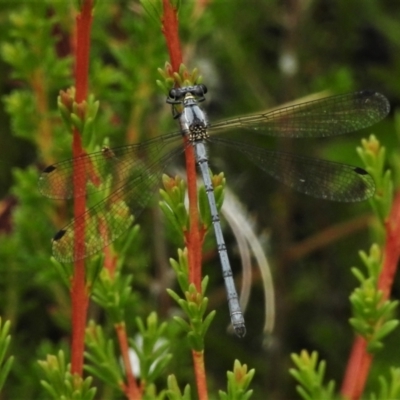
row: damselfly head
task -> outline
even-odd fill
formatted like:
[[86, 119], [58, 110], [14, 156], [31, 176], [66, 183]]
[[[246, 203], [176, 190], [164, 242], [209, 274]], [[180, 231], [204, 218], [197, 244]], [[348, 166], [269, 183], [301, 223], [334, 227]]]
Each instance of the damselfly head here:
[[181, 103], [188, 93], [195, 97], [200, 99], [198, 101], [202, 101], [205, 99], [204, 96], [207, 92], [207, 87], [203, 84], [198, 84], [200, 85], [186, 86], [187, 87], [174, 88], [169, 91], [168, 97], [166, 101], [170, 104], [174, 104]]

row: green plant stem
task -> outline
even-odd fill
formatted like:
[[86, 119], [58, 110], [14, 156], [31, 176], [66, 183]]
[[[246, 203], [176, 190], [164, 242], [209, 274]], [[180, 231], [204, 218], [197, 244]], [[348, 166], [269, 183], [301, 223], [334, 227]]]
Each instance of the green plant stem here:
[[[72, 281], [71, 291], [72, 313], [72, 338], [71, 361], [71, 373], [82, 376], [83, 369], [84, 347], [85, 330], [87, 311], [89, 298], [87, 289], [85, 283], [85, 265], [84, 260], [76, 260], [74, 266], [74, 275]], [[92, 20], [92, 0], [86, 0], [83, 4], [81, 11], [76, 18], [75, 78], [76, 92], [75, 101], [80, 104], [87, 98], [90, 40], [90, 35]], [[73, 185], [74, 193], [84, 193], [85, 189], [85, 183], [78, 174], [78, 162], [74, 162]], [[77, 255], [82, 250], [84, 249], [85, 237], [84, 227], [77, 229], [77, 224], [75, 227], [75, 237], [74, 248]], [[75, 159], [83, 153], [82, 143], [80, 134], [76, 128], [73, 129], [73, 155]], [[76, 196], [74, 203], [74, 214], [75, 220], [86, 211], [85, 196]]]
[[[386, 242], [384, 251], [383, 264], [378, 283], [378, 289], [383, 292], [382, 302], [389, 298], [394, 277], [400, 256], [400, 193], [397, 193], [395, 197], [391, 211], [385, 223], [386, 231]], [[367, 341], [360, 336], [357, 336], [354, 341], [341, 390], [341, 394], [346, 398], [353, 400], [361, 399], [373, 358], [371, 354], [367, 352]]]

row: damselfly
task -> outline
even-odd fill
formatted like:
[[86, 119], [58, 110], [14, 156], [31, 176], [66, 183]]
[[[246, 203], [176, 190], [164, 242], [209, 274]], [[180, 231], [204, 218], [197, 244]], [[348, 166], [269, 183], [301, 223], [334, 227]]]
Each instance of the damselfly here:
[[[273, 177], [300, 192], [319, 198], [344, 202], [362, 201], [373, 195], [376, 186], [372, 178], [363, 168], [297, 155], [273, 151], [244, 142], [234, 141], [226, 137], [210, 135], [230, 130], [243, 129], [270, 136], [300, 138], [327, 137], [343, 134], [368, 127], [384, 118], [390, 110], [389, 101], [381, 94], [371, 91], [364, 91], [330, 97], [287, 107], [264, 113], [229, 119], [215, 123], [209, 123], [198, 103], [204, 100], [207, 89], [205, 85], [200, 85], [171, 89], [167, 102], [173, 105], [175, 112], [180, 106], [182, 110], [176, 115], [180, 123], [180, 131], [161, 136], [142, 143], [109, 149], [67, 160], [47, 167], [41, 175], [39, 185], [41, 193], [48, 197], [59, 199], [88, 195], [102, 190], [109, 191], [108, 196], [55, 234], [53, 241], [53, 256], [61, 262], [70, 262], [93, 255], [115, 240], [131, 226], [153, 195], [168, 164], [187, 146], [194, 146], [197, 163], [203, 179], [209, 203], [227, 294], [232, 324], [238, 336], [245, 336], [245, 326], [237, 295], [214, 196], [205, 144], [220, 144], [243, 153], [254, 163]], [[85, 232], [85, 243], [76, 250], [74, 244], [75, 232], [80, 229]], [[78, 179], [85, 189], [81, 193], [73, 190]], [[187, 137], [185, 144], [177, 147], [177, 141], [182, 140], [182, 135]]]

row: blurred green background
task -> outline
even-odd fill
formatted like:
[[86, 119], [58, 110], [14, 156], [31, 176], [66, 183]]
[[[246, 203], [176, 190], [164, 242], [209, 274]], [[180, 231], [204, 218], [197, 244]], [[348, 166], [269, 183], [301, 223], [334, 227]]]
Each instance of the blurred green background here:
[[[189, 68], [198, 67], [209, 90], [204, 106], [211, 121], [270, 108], [322, 90], [325, 95], [367, 89], [376, 90], [386, 95], [392, 104], [392, 113], [383, 122], [365, 131], [330, 139], [284, 141], [261, 138], [252, 139], [253, 143], [362, 166], [355, 150], [361, 139], [373, 132], [388, 150], [388, 167], [397, 169], [398, 141], [394, 117], [400, 94], [400, 3], [390, 0], [247, 0], [182, 1], [180, 16], [182, 49], [185, 63]], [[0, 316], [12, 321], [12, 352], [18, 358], [0, 399], [44, 399], [39, 383], [40, 374], [35, 360], [68, 346], [70, 310], [68, 292], [50, 261], [50, 238], [71, 217], [65, 204], [41, 198], [36, 186], [39, 172], [45, 165], [71, 156], [71, 137], [60, 120], [56, 106], [58, 91], [71, 85], [73, 8], [69, 1], [0, 1], [0, 88], [2, 95], [0, 114], [1, 133], [0, 204]], [[368, 250], [375, 237], [367, 222], [371, 212], [368, 201], [357, 205], [326, 202], [295, 193], [279, 185], [242, 157], [217, 148], [210, 151], [214, 172], [224, 171], [229, 186], [246, 208], [260, 237], [273, 271], [277, 306], [275, 331], [268, 339], [263, 336], [264, 296], [261, 284], [255, 279], [249, 307], [246, 313], [247, 335], [242, 341], [226, 333], [229, 318], [223, 292], [223, 283], [213, 237], [209, 234], [204, 272], [211, 277], [209, 292], [211, 307], [217, 308], [217, 317], [210, 330], [206, 344], [206, 361], [210, 393], [225, 387], [226, 373], [236, 358], [257, 370], [252, 386], [255, 399], [296, 399], [294, 380], [288, 374], [291, 353], [304, 349], [315, 350], [328, 362], [327, 375], [340, 386], [353, 338], [348, 321], [350, 316], [349, 295], [356, 284], [349, 267], [361, 264], [358, 254], [359, 249]], [[145, 1], [146, 12], [139, 1], [98, 1], [93, 22], [90, 76], [90, 90], [101, 103], [93, 135], [84, 139], [89, 152], [108, 140], [111, 146], [137, 142], [176, 129], [164, 97], [155, 83], [168, 56], [156, 10], [158, 1]], [[141, 232], [126, 261], [126, 268], [134, 274], [136, 301], [131, 307], [137, 315], [145, 316], [154, 308], [166, 319], [174, 305], [163, 293], [169, 258], [177, 255], [174, 240], [166, 233], [154, 200], [154, 209], [147, 211], [139, 221]], [[375, 377], [400, 361], [398, 346], [400, 335], [396, 330], [374, 361], [370, 389], [374, 388]], [[183, 382], [191, 381], [190, 358], [186, 348], [177, 348], [171, 369]], [[233, 235], [227, 225], [225, 234], [235, 273], [240, 274], [240, 261]], [[93, 306], [91, 317], [101, 321], [102, 314]], [[305, 248], [308, 239], [318, 243], [311, 249]], [[392, 296], [399, 297], [398, 277]]]

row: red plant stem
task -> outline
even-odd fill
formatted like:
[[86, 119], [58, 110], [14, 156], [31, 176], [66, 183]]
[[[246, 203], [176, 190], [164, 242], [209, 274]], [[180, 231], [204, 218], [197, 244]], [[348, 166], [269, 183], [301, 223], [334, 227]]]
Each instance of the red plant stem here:
[[204, 362], [204, 351], [197, 352], [199, 351], [192, 350], [192, 355], [194, 366], [195, 371], [196, 383], [198, 391], [198, 396], [199, 400], [208, 400], [208, 394], [206, 382], [206, 378]]
[[129, 348], [127, 336], [125, 323], [122, 322], [115, 325], [115, 327], [119, 343], [121, 353], [126, 373], [127, 385], [123, 389], [126, 396], [129, 400], [141, 400], [141, 393], [137, 384], [133, 373], [129, 356]]
[[89, 55], [90, 53], [90, 34], [92, 22], [92, 0], [86, 0], [83, 5], [81, 13], [76, 16], [76, 58], [75, 71], [76, 93], [76, 102], [80, 103], [86, 99], [88, 90]]
[[389, 298], [400, 255], [400, 192], [395, 195], [395, 197], [391, 211], [387, 221], [386, 222], [386, 244], [384, 254], [383, 266], [378, 283], [378, 288], [383, 291], [384, 296], [384, 300]]
[[372, 361], [372, 355], [367, 352], [367, 343], [365, 339], [360, 336], [357, 336], [354, 341], [350, 356], [341, 390], [342, 396], [347, 399], [355, 400], [360, 398], [363, 392], [366, 382]]
[[[74, 262], [74, 274], [72, 279], [71, 292], [72, 314], [72, 338], [71, 361], [71, 373], [82, 376], [83, 370], [84, 344], [85, 330], [87, 312], [89, 297], [85, 282], [85, 264], [83, 259]], [[76, 103], [80, 104], [87, 98], [88, 84], [89, 53], [90, 45], [90, 35], [92, 20], [92, 0], [86, 0], [83, 5], [81, 12], [76, 18], [75, 74], [75, 84], [76, 90], [75, 99]], [[75, 254], [83, 254], [85, 243], [85, 235], [84, 226], [75, 225], [74, 248]], [[78, 174], [77, 163], [73, 164], [73, 181], [74, 193], [82, 193], [85, 189], [85, 182]], [[84, 153], [81, 140], [80, 132], [74, 127], [73, 134], [73, 153], [74, 159]], [[76, 218], [84, 213], [86, 208], [85, 196], [76, 196], [74, 203], [74, 217]]]
[[[190, 228], [189, 233], [185, 238], [188, 251], [189, 273], [189, 282], [194, 284], [198, 292], [201, 292], [201, 251], [204, 234], [199, 231], [199, 221], [197, 201], [197, 186], [196, 161], [193, 147], [188, 142], [187, 136], [184, 139], [189, 205], [189, 212]], [[172, 7], [169, 0], [163, 0], [164, 14], [162, 20], [162, 31], [165, 37], [170, 57], [171, 64], [173, 71], [178, 72], [182, 61], [182, 56], [179, 37], [177, 10]], [[199, 400], [208, 400], [208, 396], [204, 363], [204, 353], [192, 350], [192, 354], [194, 366], [194, 370]]]
[[[113, 279], [114, 277], [117, 266], [117, 257], [114, 255], [110, 246], [108, 246], [103, 249], [104, 255], [104, 260], [103, 267], [108, 270], [110, 278]], [[101, 218], [98, 220], [99, 226], [99, 233], [102, 238], [103, 238], [105, 243], [109, 242], [108, 241], [108, 228], [105, 219]]]
[[[378, 282], [378, 289], [383, 292], [383, 302], [389, 298], [395, 274], [400, 256], [400, 193], [396, 193], [392, 208], [386, 223], [386, 241], [383, 259], [383, 265]], [[341, 394], [346, 398], [353, 400], [357, 400], [362, 396], [372, 361], [372, 355], [367, 352], [367, 341], [358, 335], [354, 341], [341, 390]]]
[[[193, 147], [189, 144], [185, 137], [185, 154], [187, 178], [189, 203], [189, 212], [190, 228], [189, 233], [186, 237], [186, 245], [188, 249], [189, 275], [189, 281], [194, 284], [199, 293], [201, 290], [201, 253], [203, 237], [199, 230], [199, 220], [197, 202], [197, 187], [196, 182], [197, 178], [196, 171], [196, 162]], [[163, 0], [164, 14], [162, 18], [162, 31], [165, 37], [168, 50], [173, 71], [178, 71], [182, 61], [182, 56], [179, 37], [177, 10], [170, 5], [170, 0]]]
[[179, 68], [182, 63], [182, 55], [179, 37], [177, 10], [170, 4], [170, 0], [163, 0], [163, 7], [164, 13], [162, 19], [162, 32], [166, 38], [166, 42], [168, 50], [173, 71], [178, 72]]
[[185, 157], [187, 178], [189, 205], [189, 214], [190, 226], [189, 235], [186, 235], [186, 244], [188, 248], [189, 276], [189, 282], [193, 283], [200, 294], [201, 291], [201, 274], [202, 248], [203, 236], [200, 232], [199, 227], [199, 219], [197, 203], [197, 179], [195, 158], [194, 149], [192, 145], [186, 145], [188, 140], [185, 136]]

